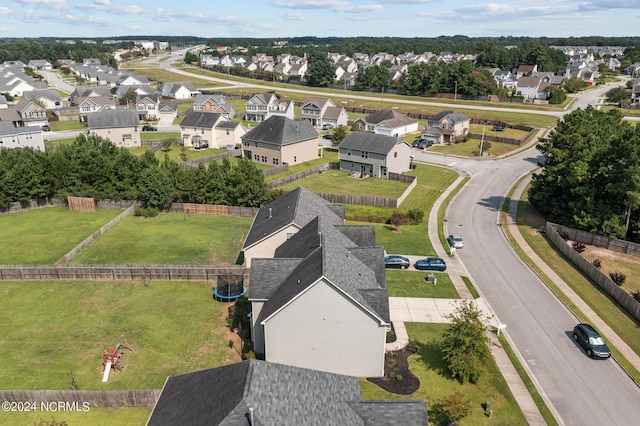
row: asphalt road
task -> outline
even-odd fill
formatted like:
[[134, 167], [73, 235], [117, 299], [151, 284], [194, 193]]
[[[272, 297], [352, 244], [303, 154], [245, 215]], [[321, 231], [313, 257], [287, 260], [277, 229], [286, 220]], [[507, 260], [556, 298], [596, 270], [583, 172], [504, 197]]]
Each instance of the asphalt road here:
[[[559, 300], [514, 252], [498, 226], [498, 213], [505, 195], [516, 180], [533, 169], [542, 158], [534, 148], [515, 156], [504, 159], [472, 161], [459, 159], [454, 166], [468, 171], [473, 177], [451, 204], [447, 213], [448, 233], [458, 232], [464, 235], [466, 248], [456, 251], [482, 295], [494, 311], [500, 322], [507, 325], [507, 333], [561, 424], [574, 425], [638, 425], [638, 408], [640, 404], [640, 391], [613, 360], [599, 361], [590, 359], [572, 340], [572, 330], [577, 320]], [[600, 88], [574, 104], [583, 108], [587, 103], [596, 104], [598, 93], [603, 93], [609, 88]]]

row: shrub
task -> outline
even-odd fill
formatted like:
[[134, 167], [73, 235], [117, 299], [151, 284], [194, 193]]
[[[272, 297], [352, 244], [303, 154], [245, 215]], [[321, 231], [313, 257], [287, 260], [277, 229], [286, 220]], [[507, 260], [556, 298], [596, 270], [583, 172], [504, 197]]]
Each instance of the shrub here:
[[443, 412], [449, 420], [456, 422], [464, 418], [470, 413], [471, 409], [471, 402], [463, 397], [462, 393], [457, 392], [444, 398], [439, 402]]
[[586, 250], [586, 246], [583, 242], [579, 241], [574, 241], [572, 245], [573, 248], [576, 252], [581, 253], [585, 251]]
[[398, 374], [395, 377], [395, 379], [398, 381], [402, 381], [403, 378], [402, 375]]
[[391, 216], [389, 220], [392, 225], [397, 229], [399, 229], [400, 225], [405, 224], [406, 222], [406, 218], [404, 213], [398, 211], [394, 211]]
[[406, 217], [409, 224], [416, 225], [422, 223], [422, 222], [424, 218], [424, 211], [421, 209], [410, 209], [407, 213]]
[[152, 207], [145, 208], [137, 207], [134, 211], [134, 216], [144, 217], [148, 218], [158, 216], [159, 212], [160, 212], [158, 208]]
[[597, 268], [600, 269], [601, 267], [601, 260], [597, 258], [593, 260], [592, 265]]
[[613, 282], [619, 286], [622, 286], [626, 280], [626, 274], [619, 272], [611, 272], [610, 271], [609, 276]]

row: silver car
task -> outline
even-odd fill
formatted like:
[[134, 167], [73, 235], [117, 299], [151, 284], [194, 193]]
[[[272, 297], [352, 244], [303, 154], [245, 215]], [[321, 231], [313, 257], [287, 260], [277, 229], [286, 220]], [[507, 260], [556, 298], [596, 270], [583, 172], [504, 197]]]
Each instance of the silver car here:
[[456, 248], [456, 249], [460, 249], [464, 247], [464, 242], [462, 236], [459, 234], [451, 234], [447, 239], [448, 242], [450, 246]]

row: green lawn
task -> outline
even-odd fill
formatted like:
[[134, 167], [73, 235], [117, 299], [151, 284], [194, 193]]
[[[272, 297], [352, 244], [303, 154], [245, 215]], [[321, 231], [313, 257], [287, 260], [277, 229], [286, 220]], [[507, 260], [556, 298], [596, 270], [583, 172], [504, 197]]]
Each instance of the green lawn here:
[[[392, 399], [396, 400], [417, 399], [426, 399], [430, 424], [436, 425], [445, 420], [438, 406], [441, 399], [459, 391], [471, 404], [471, 414], [464, 418], [461, 424], [466, 426], [485, 425], [522, 425], [527, 423], [497, 366], [493, 362], [487, 373], [482, 376], [478, 384], [466, 384], [462, 385], [457, 381], [450, 378], [446, 372], [441, 353], [437, 343], [447, 326], [446, 324], [410, 323], [405, 323], [410, 339], [418, 348], [418, 352], [409, 358], [410, 370], [420, 379], [421, 385], [418, 391], [408, 396], [392, 394], [365, 380], [360, 379], [362, 399], [373, 400]], [[489, 401], [493, 412], [493, 416], [490, 420], [484, 413], [482, 405], [485, 401]]]
[[[301, 163], [294, 165], [290, 165], [287, 171], [269, 176], [265, 179], [267, 182], [279, 179], [283, 177], [289, 176], [318, 166], [324, 164], [332, 162], [338, 162], [338, 153], [336, 149], [327, 148], [320, 151], [321, 157], [307, 162]], [[327, 171], [328, 174], [331, 171]]]
[[180, 140], [180, 132], [160, 132], [157, 131], [153, 132], [140, 132], [141, 140], [159, 140], [161, 141], [167, 139], [173, 139]]
[[390, 297], [406, 297], [429, 298], [441, 298], [456, 299], [460, 297], [447, 274], [435, 272], [433, 274], [437, 280], [437, 284], [427, 283], [425, 278], [430, 271], [400, 271], [386, 270], [387, 284]]
[[123, 211], [112, 209], [98, 209], [94, 212], [71, 212], [67, 208], [49, 207], [17, 213], [0, 215], [0, 264], [52, 264], [61, 258], [68, 252]]
[[[59, 281], [55, 282], [1, 281], [0, 286], [4, 307], [0, 311], [0, 345], [3, 355], [0, 359], [0, 381], [3, 389], [17, 390], [40, 389], [69, 389], [69, 372], [73, 372], [80, 390], [161, 389], [168, 376], [228, 364], [240, 359], [236, 351], [229, 349], [226, 322], [228, 305], [213, 301], [210, 283], [152, 281], [148, 283], [133, 282]], [[121, 361], [126, 367], [124, 371], [111, 373], [108, 383], [102, 383], [102, 355], [106, 347], [113, 345], [121, 335], [136, 352], [125, 351]]]
[[235, 264], [245, 237], [252, 223], [251, 219], [222, 216], [180, 214], [175, 213], [162, 213], [154, 218], [148, 218], [129, 216], [81, 252], [71, 263], [78, 264], [184, 264], [188, 265], [209, 264]]
[[[125, 408], [106, 408], [90, 407], [89, 411], [85, 412], [75, 412], [71, 411], [67, 412], [45, 412], [41, 411], [29, 412], [0, 412], [0, 423], [4, 426], [13, 426], [40, 425], [42, 420], [50, 422], [54, 420], [58, 422], [66, 422], [67, 425], [105, 426], [122, 425], [145, 425], [153, 407]], [[48, 425], [54, 423], [45, 423]]]
[[408, 184], [395, 181], [373, 178], [358, 179], [350, 177], [350, 173], [345, 171], [335, 170], [328, 170], [325, 172], [312, 175], [305, 178], [280, 187], [282, 190], [289, 191], [302, 186], [313, 192], [320, 193], [349, 194], [354, 194], [365, 196], [393, 198], [399, 198], [408, 186]]
[[68, 121], [64, 121], [50, 122], [51, 130], [54, 131], [83, 130], [87, 130], [87, 125], [76, 120], [70, 120]]

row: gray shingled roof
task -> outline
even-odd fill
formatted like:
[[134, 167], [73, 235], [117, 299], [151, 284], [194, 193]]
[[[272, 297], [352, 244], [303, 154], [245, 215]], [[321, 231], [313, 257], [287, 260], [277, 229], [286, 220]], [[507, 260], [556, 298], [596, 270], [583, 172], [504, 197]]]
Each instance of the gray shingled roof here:
[[322, 214], [325, 219], [336, 226], [344, 223], [344, 208], [336, 208], [327, 201], [303, 187], [300, 187], [283, 195], [260, 209], [255, 217], [252, 225], [243, 245], [243, 251], [291, 224], [301, 228], [318, 215]]
[[283, 116], [272, 116], [262, 122], [243, 136], [242, 139], [247, 144], [254, 141], [284, 146], [287, 145], [318, 138], [318, 133], [308, 120], [295, 121]]
[[[363, 253], [367, 248], [359, 248], [349, 239], [321, 217], [317, 217], [276, 249], [275, 258], [271, 261], [276, 265], [280, 258], [286, 259], [299, 258], [303, 259], [281, 283], [277, 288], [271, 284], [275, 290], [261, 310], [257, 322], [262, 322], [279, 309], [288, 303], [296, 296], [318, 280], [324, 277], [384, 322], [389, 321], [388, 302], [388, 293], [384, 276], [377, 276], [375, 272], [358, 258], [365, 257]], [[252, 286], [261, 286], [263, 282], [275, 281], [277, 277], [264, 276], [263, 280], [253, 280], [253, 272], [257, 265], [252, 265]], [[379, 262], [383, 264], [383, 250], [377, 246], [368, 249], [376, 252], [379, 257]], [[351, 253], [351, 248], [358, 249], [359, 257]], [[385, 306], [387, 311], [378, 311]], [[382, 278], [382, 282], [377, 281]]]
[[[231, 426], [244, 425], [263, 426], [298, 425], [322, 426], [331, 425], [352, 426], [427, 425], [426, 401], [361, 401], [358, 378], [252, 359], [239, 363], [168, 378], [148, 421], [148, 426], [181, 425], [216, 425]], [[250, 423], [251, 407], [253, 423]]]
[[36, 126], [24, 126], [18, 127], [14, 126], [13, 121], [0, 121], [0, 136], [9, 136], [23, 134], [27, 134], [37, 132], [41, 132], [40, 127]]
[[412, 118], [393, 110], [380, 110], [364, 117], [364, 122], [372, 124], [379, 124], [385, 122], [392, 127], [397, 127], [403, 125], [411, 124], [417, 122], [417, 120]]
[[113, 128], [118, 128], [138, 126], [139, 124], [139, 117], [137, 111], [133, 110], [105, 110], [100, 112], [87, 115], [87, 124], [90, 129]]
[[341, 142], [339, 145], [339, 149], [352, 149], [361, 151], [365, 151], [387, 155], [398, 143], [406, 143], [401, 140], [396, 138], [384, 135], [365, 132], [350, 132]]
[[181, 126], [186, 127], [202, 128], [207, 129], [212, 129], [216, 125], [217, 121], [221, 119], [221, 114], [217, 113], [195, 111], [191, 111], [186, 115], [181, 123]]
[[454, 111], [452, 110], [444, 110], [442, 111], [441, 111], [436, 114], [429, 117], [429, 121], [440, 121], [445, 117], [450, 114], [454, 113]]

